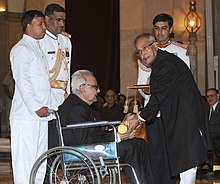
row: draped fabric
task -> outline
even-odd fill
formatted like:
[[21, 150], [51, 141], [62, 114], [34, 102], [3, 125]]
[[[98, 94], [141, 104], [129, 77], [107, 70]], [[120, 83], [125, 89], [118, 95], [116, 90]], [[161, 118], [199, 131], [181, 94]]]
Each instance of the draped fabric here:
[[88, 0], [66, 0], [66, 31], [72, 35], [71, 39], [73, 47], [72, 59], [71, 68], [71, 73], [72, 73], [79, 69], [87, 69], [92, 71], [96, 77], [100, 86], [101, 90], [101, 94], [104, 94], [107, 89], [111, 88], [118, 92], [120, 91], [120, 77], [119, 34], [119, 0], [96, 0], [92, 1]]

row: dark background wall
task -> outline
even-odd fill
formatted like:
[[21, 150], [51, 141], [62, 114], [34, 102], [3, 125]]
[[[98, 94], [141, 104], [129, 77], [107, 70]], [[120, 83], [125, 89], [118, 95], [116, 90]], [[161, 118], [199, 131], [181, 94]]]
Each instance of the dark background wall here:
[[119, 51], [119, 0], [112, 0], [108, 1], [102, 0], [96, 0], [92, 1], [86, 0], [66, 0], [66, 14], [67, 19], [66, 26], [66, 31], [72, 34], [72, 38], [71, 39], [73, 47], [72, 58], [72, 63], [71, 71], [72, 73], [79, 69], [87, 69], [93, 72], [97, 79], [100, 86], [102, 96], [107, 89], [111, 88], [118, 92], [120, 91], [120, 65], [119, 58], [120, 60]]

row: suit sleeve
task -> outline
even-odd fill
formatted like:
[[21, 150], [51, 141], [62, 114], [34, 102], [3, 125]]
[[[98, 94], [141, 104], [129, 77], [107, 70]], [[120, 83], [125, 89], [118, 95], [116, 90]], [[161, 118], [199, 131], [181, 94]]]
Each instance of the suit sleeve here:
[[160, 110], [161, 106], [173, 87], [174, 87], [176, 79], [177, 79], [177, 70], [172, 63], [166, 61], [162, 61], [164, 62], [159, 63], [158, 62], [156, 66], [154, 66], [154, 70], [152, 71], [150, 85], [151, 83], [151, 96], [149, 100], [149, 102], [144, 108], [140, 114], [140, 117], [144, 119], [148, 122], [152, 122], [156, 117], [157, 114]]
[[[138, 77], [137, 84], [139, 85], [148, 84], [149, 82], [149, 80], [151, 72], [149, 72], [142, 70], [139, 66], [138, 69]], [[147, 104], [149, 100], [150, 96], [151, 95], [146, 95], [143, 91], [142, 89], [138, 89], [138, 91], [142, 96], [145, 100], [144, 104]]]
[[68, 64], [68, 79], [69, 79], [67, 83], [67, 93], [70, 94], [71, 92], [71, 87], [69, 86], [71, 86], [70, 82], [71, 76], [71, 71], [70, 73], [71, 68], [71, 64], [72, 52], [72, 47], [70, 39], [67, 39], [68, 50], [69, 52], [69, 56], [67, 56]]

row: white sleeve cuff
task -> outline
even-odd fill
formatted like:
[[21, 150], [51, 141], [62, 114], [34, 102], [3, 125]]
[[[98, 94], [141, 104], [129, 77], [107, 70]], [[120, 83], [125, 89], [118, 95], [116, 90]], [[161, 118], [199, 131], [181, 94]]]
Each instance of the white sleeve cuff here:
[[140, 115], [138, 115], [138, 119], [144, 122], [147, 120], [143, 119]]
[[121, 141], [121, 139], [118, 133], [117, 134], [117, 143], [120, 143]]

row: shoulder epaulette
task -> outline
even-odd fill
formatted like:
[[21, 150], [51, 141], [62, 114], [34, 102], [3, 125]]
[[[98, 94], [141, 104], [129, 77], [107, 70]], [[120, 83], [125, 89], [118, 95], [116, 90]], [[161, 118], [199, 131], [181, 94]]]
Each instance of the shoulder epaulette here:
[[187, 44], [183, 44], [175, 41], [172, 41], [172, 45], [173, 44], [182, 48], [187, 49], [188, 47], [188, 45]]

